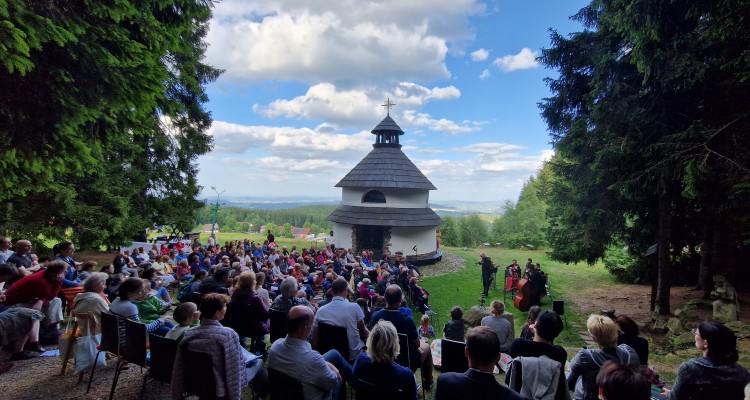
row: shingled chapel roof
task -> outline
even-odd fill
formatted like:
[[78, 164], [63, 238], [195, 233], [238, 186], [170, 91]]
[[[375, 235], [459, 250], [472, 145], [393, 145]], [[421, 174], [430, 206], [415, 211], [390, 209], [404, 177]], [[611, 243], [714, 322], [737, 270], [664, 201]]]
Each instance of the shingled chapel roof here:
[[[437, 189], [401, 150], [401, 146], [398, 142], [398, 136], [403, 135], [403, 131], [390, 116], [386, 116], [371, 132], [378, 137], [372, 151], [363, 159], [343, 178], [334, 186], [338, 187], [361, 188], [374, 188], [422, 189], [433, 190]], [[387, 143], [385, 138], [392, 140]]]
[[405, 208], [383, 207], [368, 207], [340, 205], [328, 216], [328, 220], [344, 224], [355, 225], [389, 226], [394, 227], [416, 227], [437, 226], [443, 223], [442, 219], [430, 208]]

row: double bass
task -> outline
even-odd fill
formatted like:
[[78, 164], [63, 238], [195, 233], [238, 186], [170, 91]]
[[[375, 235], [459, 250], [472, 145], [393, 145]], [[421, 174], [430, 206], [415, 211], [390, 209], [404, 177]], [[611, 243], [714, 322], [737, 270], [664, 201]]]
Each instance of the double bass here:
[[[541, 297], [545, 295], [545, 290], [543, 290], [545, 283], [544, 284], [545, 277], [538, 273], [532, 273], [529, 278], [524, 278], [519, 281], [517, 287], [517, 294], [514, 300], [514, 306], [519, 310], [526, 313], [534, 303], [539, 304]], [[537, 298], [535, 302], [532, 300], [536, 296]]]
[[519, 280], [517, 287], [517, 294], [514, 300], [514, 306], [519, 310], [523, 312], [527, 312], [531, 307], [532, 286], [533, 284], [529, 279], [525, 278]]

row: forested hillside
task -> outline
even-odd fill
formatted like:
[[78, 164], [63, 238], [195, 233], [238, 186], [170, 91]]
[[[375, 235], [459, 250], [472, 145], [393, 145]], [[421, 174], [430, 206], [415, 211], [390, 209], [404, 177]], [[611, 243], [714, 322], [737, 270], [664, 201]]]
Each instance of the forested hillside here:
[[[257, 231], [262, 225], [284, 226], [286, 232], [288, 227], [309, 227], [316, 233], [330, 230], [334, 224], [325, 218], [335, 209], [336, 205], [312, 205], [289, 209], [279, 210], [253, 209], [234, 207], [220, 207], [217, 213], [216, 221], [222, 231], [240, 232]], [[209, 224], [213, 222], [213, 206], [205, 206], [196, 213], [196, 225]]]

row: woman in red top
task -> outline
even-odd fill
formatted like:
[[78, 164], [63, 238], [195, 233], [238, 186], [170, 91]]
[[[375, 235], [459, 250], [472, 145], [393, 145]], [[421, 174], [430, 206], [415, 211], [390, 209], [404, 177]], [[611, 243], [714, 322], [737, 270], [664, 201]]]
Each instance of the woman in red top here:
[[44, 312], [45, 317], [41, 322], [43, 328], [59, 336], [58, 325], [64, 319], [60, 299], [56, 296], [60, 290], [68, 265], [63, 261], [56, 260], [51, 262], [45, 270], [26, 276], [13, 284], [5, 293], [5, 305], [9, 306], [16, 305]]

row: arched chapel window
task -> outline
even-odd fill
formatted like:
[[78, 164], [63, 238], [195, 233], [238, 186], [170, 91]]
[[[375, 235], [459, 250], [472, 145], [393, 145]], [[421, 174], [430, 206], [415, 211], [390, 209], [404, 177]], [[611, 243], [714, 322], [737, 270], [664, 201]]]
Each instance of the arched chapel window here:
[[371, 190], [364, 194], [362, 202], [365, 203], [386, 203], [386, 199], [384, 194], [381, 192], [377, 190]]

